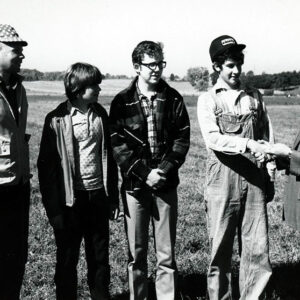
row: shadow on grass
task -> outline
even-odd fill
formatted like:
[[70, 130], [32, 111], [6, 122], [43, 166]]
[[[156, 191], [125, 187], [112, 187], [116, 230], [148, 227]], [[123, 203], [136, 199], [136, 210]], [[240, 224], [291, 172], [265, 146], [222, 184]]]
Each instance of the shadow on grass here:
[[[292, 265], [288, 264], [279, 265], [273, 267], [273, 273], [266, 291], [266, 300], [296, 300], [300, 299], [300, 262]], [[208, 299], [207, 294], [207, 289], [206, 274], [190, 274], [179, 277], [179, 287], [180, 293], [179, 300], [201, 300]], [[232, 287], [233, 299], [239, 299], [239, 290], [237, 266], [234, 265], [232, 277]], [[149, 300], [156, 300], [154, 282], [149, 281]], [[116, 295], [112, 300], [128, 300], [129, 298], [128, 292], [120, 295]]]
[[[179, 300], [195, 300], [206, 299], [206, 291], [207, 287], [206, 278], [206, 274], [189, 274], [191, 275], [179, 276], [179, 289], [180, 295], [176, 298]], [[149, 280], [148, 284], [149, 300], [156, 300], [155, 285], [153, 281]], [[112, 298], [112, 300], [129, 300], [129, 296], [128, 292], [123, 294], [117, 295]]]
[[267, 288], [267, 299], [295, 300], [300, 299], [300, 261], [295, 264], [284, 264], [273, 267], [273, 273], [270, 281]]

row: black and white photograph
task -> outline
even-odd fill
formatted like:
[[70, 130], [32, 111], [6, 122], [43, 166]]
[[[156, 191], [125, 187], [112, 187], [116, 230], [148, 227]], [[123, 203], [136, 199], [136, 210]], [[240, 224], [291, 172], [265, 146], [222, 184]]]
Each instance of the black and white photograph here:
[[0, 16], [0, 300], [263, 300], [300, 300], [300, 117], [300, 2], [296, 0], [125, 0], [11, 0], [2, 3]]

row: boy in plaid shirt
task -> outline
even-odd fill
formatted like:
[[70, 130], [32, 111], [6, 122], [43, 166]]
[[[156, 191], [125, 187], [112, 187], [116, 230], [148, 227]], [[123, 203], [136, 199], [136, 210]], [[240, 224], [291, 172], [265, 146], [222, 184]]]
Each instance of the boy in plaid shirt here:
[[179, 182], [178, 169], [183, 163], [189, 147], [190, 129], [188, 115], [181, 95], [160, 78], [166, 65], [161, 45], [150, 41], [143, 41], [137, 45], [132, 54], [132, 60], [134, 68], [138, 75], [127, 89], [120, 92], [112, 102], [110, 112], [110, 126], [113, 154], [122, 172], [126, 230], [129, 247], [129, 258], [128, 267], [130, 299], [147, 299], [148, 295], [147, 286], [147, 257], [149, 222], [152, 221], [154, 234], [157, 263], [156, 289], [157, 299], [175, 299], [177, 276], [177, 271], [174, 253], [176, 230], [177, 208], [177, 192], [176, 188]]

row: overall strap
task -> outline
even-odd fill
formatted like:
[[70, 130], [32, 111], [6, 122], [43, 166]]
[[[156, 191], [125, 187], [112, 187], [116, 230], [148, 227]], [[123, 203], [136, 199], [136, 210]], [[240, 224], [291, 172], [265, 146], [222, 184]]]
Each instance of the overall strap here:
[[223, 111], [220, 104], [218, 97], [217, 97], [215, 92], [212, 88], [209, 92], [215, 103], [215, 107], [214, 112], [216, 116], [220, 116], [221, 115]]
[[248, 92], [246, 92], [249, 97], [250, 101], [249, 108], [251, 112], [255, 111], [257, 107], [256, 106], [255, 100], [253, 99], [255, 99], [254, 92], [252, 91]]

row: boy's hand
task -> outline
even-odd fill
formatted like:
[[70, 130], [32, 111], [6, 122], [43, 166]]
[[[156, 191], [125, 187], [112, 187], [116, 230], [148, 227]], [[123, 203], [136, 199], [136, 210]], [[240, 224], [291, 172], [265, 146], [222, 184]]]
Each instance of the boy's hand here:
[[269, 160], [269, 158], [266, 153], [266, 151], [269, 147], [270, 146], [268, 142], [260, 140], [261, 141], [255, 141], [251, 139], [250, 139], [247, 144], [247, 149], [253, 154], [255, 158], [258, 162], [262, 163]]
[[269, 154], [275, 155], [277, 157], [289, 157], [292, 151], [287, 145], [280, 143], [276, 143], [278, 144], [274, 144], [269, 147], [266, 152]]
[[119, 206], [115, 204], [111, 204], [110, 207], [110, 217], [109, 215], [110, 220], [117, 220], [119, 216], [120, 211]]
[[55, 216], [49, 219], [50, 224], [53, 228], [53, 229], [57, 230], [61, 230], [65, 228], [64, 223], [64, 218], [63, 214], [62, 214]]
[[247, 143], [247, 149], [252, 153], [261, 153], [261, 154], [265, 153], [266, 149], [269, 147], [269, 143], [265, 141], [257, 141], [250, 139], [249, 140]]
[[157, 189], [163, 186], [166, 180], [166, 176], [164, 172], [161, 169], [157, 168], [156, 169], [152, 169], [148, 176], [146, 180], [146, 184], [150, 187], [156, 190]]

